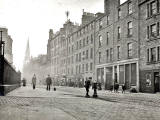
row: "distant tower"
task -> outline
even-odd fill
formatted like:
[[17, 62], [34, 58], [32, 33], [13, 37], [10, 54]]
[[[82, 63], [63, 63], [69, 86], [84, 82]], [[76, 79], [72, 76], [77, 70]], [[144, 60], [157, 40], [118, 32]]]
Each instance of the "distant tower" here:
[[65, 12], [67, 18], [67, 22], [69, 17], [70, 12], [68, 11]]
[[30, 52], [29, 39], [28, 39], [25, 53], [24, 64], [27, 64], [30, 60]]

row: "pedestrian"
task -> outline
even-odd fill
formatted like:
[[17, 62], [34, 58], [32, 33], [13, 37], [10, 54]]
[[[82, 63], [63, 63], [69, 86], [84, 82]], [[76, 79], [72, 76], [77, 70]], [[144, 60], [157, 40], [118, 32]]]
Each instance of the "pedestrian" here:
[[93, 97], [96, 98], [98, 97], [97, 92], [97, 83], [95, 79], [93, 82], [92, 89], [94, 89]]
[[24, 77], [22, 81], [23, 86], [26, 86], [26, 79]]
[[88, 93], [89, 93], [89, 89], [91, 84], [90, 82], [91, 81], [87, 79], [85, 82], [86, 93], [86, 97], [90, 97]]
[[122, 84], [122, 93], [125, 93], [126, 88], [125, 84]]
[[36, 87], [36, 75], [34, 74], [32, 78], [32, 81], [33, 89], [37, 88]]
[[49, 90], [50, 92], [50, 87], [52, 83], [52, 80], [49, 74], [47, 78], [46, 78], [47, 90]]
[[114, 92], [118, 93], [119, 88], [119, 84], [116, 82], [114, 86]]

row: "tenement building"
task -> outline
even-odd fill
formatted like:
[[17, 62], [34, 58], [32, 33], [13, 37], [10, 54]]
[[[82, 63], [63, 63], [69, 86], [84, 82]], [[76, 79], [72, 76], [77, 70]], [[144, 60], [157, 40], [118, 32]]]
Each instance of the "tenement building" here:
[[75, 57], [75, 61], [74, 65], [75, 69], [75, 75], [76, 83], [80, 83], [80, 85], [84, 84], [84, 81], [88, 79], [93, 80], [94, 72], [94, 43], [95, 39], [94, 34], [95, 36], [95, 19], [104, 14], [99, 13], [95, 14], [86, 12], [83, 11], [82, 19], [82, 23], [81, 25], [73, 34], [74, 43], [75, 49], [74, 53]]
[[139, 31], [140, 37], [140, 79], [140, 86], [141, 84], [140, 90], [144, 92], [160, 92], [160, 63], [159, 65], [160, 59], [160, 1], [158, 0], [140, 0], [139, 5], [139, 9], [140, 19], [139, 17], [140, 25]]
[[[50, 47], [49, 51], [51, 60], [51, 72], [54, 76], [64, 75], [67, 80], [72, 81], [76, 83], [83, 83], [86, 79], [95, 80], [102, 85], [102, 88], [107, 89], [111, 89], [109, 88], [117, 82], [120, 86], [124, 84], [128, 89], [135, 88], [139, 91], [144, 92], [156, 92], [160, 91], [160, 78], [159, 80], [160, 72], [160, 68], [159, 64], [160, 58], [160, 41], [159, 43], [160, 35], [160, 0], [127, 0], [121, 4], [120, 0], [104, 0], [104, 13], [99, 13], [95, 14], [89, 13], [83, 11], [82, 20], [82, 25], [74, 27], [75, 28], [73, 31], [65, 32], [73, 27], [66, 28], [65, 26], [68, 26], [68, 23], [57, 33], [53, 35], [52, 40], [49, 40], [48, 46]], [[63, 45], [60, 45], [61, 41], [65, 41]]]
[[70, 63], [70, 59], [67, 57], [68, 51], [69, 49], [67, 48], [69, 47], [71, 51], [71, 49], [70, 45], [68, 46], [68, 39], [69, 40], [71, 40], [67, 37], [76, 30], [78, 26], [68, 20], [67, 20], [65, 24], [63, 26], [58, 32], [54, 34], [52, 29], [51, 31], [50, 29], [49, 37], [50, 35], [48, 42], [48, 47], [50, 48], [47, 48], [48, 54], [50, 55], [51, 67], [51, 76], [53, 76], [56, 82], [57, 81], [59, 80], [60, 83], [64, 85], [65, 84], [67, 83], [67, 79], [66, 78], [68, 72], [69, 74], [69, 71], [67, 71], [67, 67], [69, 64], [67, 63]]
[[120, 85], [125, 84], [128, 89], [132, 87], [137, 87], [135, 88], [139, 89], [139, 70], [138, 49], [138, 0], [129, 0], [122, 4], [120, 4], [119, 0], [105, 0], [105, 16], [102, 17], [96, 20], [96, 26], [95, 31], [96, 31], [95, 35], [96, 39], [95, 48], [95, 68], [96, 78], [106, 89], [110, 89], [110, 86], [114, 84], [115, 83], [119, 83]]

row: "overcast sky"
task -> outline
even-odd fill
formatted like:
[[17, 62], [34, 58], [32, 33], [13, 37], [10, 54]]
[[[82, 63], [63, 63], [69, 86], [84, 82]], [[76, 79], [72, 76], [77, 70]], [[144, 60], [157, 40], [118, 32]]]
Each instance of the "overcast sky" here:
[[48, 32], [51, 27], [55, 33], [57, 31], [63, 26], [63, 24], [66, 20], [65, 10], [66, 11], [70, 11], [69, 19], [74, 22], [80, 23], [81, 19], [82, 11], [83, 8], [86, 12], [98, 13], [96, 12], [103, 12], [104, 10], [104, 0], [0, 0], [0, 26], [4, 26], [9, 29], [8, 30], [13, 40], [13, 50], [14, 64], [16, 68], [22, 70], [23, 61], [26, 47], [26, 44], [29, 37], [31, 53], [31, 55], [35, 57], [39, 54], [46, 54], [47, 48]]

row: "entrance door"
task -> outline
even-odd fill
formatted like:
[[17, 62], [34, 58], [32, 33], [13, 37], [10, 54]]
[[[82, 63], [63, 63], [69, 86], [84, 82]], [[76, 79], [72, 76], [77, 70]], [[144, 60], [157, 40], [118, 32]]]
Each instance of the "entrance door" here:
[[160, 85], [159, 76], [159, 72], [155, 72], [154, 74], [154, 78], [155, 88], [155, 92], [160, 92]]

